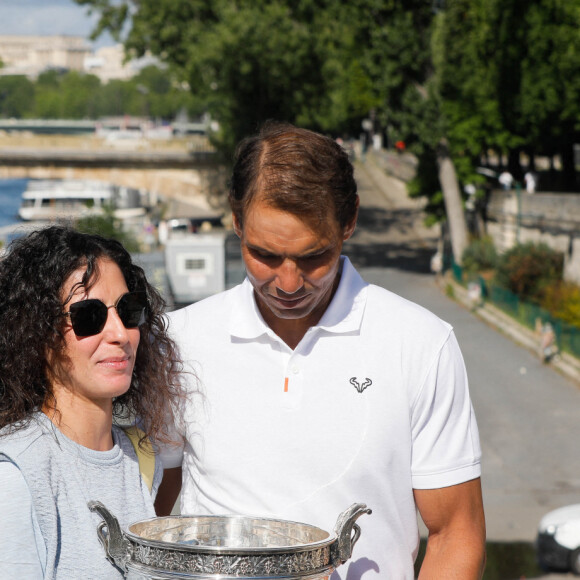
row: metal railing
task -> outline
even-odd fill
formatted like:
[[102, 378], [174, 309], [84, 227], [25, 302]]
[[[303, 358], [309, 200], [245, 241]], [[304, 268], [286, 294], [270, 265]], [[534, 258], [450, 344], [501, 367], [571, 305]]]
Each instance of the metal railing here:
[[[518, 296], [507, 289], [488, 282], [479, 276], [477, 281], [481, 289], [481, 299], [489, 302], [510, 316], [519, 323], [541, 335], [544, 328], [549, 324], [555, 335], [559, 351], [565, 351], [576, 357], [580, 358], [580, 328], [555, 317], [548, 311], [535, 304], [521, 300]], [[464, 286], [463, 271], [461, 267], [454, 263], [451, 268], [454, 279]]]

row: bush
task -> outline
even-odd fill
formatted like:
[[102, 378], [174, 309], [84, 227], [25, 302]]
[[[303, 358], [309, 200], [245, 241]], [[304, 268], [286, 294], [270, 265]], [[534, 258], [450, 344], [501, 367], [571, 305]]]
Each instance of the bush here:
[[124, 245], [125, 249], [129, 252], [136, 252], [140, 251], [140, 246], [138, 241], [132, 232], [124, 230], [122, 222], [114, 217], [114, 210], [113, 206], [104, 206], [104, 215], [91, 215], [78, 219], [75, 224], [75, 229], [84, 233], [97, 234], [107, 238], [115, 239]]
[[484, 237], [472, 241], [463, 252], [462, 259], [462, 266], [465, 271], [470, 274], [495, 269], [497, 265], [498, 259], [496, 250], [491, 237]]
[[563, 255], [542, 243], [537, 245], [531, 242], [513, 247], [499, 258], [497, 267], [496, 280], [500, 285], [508, 289], [521, 299], [540, 304], [542, 303], [548, 286], [561, 282], [563, 267]]
[[571, 282], [564, 281], [546, 287], [544, 297], [541, 306], [545, 309], [549, 311], [552, 316], [575, 326], [580, 327], [580, 286]]

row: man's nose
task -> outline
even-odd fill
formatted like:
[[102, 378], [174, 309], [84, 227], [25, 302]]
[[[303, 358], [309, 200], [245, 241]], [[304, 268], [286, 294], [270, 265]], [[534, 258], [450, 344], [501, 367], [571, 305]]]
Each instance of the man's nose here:
[[279, 268], [277, 274], [276, 284], [278, 289], [289, 295], [294, 294], [302, 288], [303, 284], [302, 274], [295, 261], [286, 258]]

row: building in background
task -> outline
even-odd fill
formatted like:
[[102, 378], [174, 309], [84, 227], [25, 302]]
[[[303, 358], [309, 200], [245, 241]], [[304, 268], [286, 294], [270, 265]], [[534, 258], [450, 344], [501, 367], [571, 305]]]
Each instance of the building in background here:
[[118, 44], [113, 46], [107, 46], [97, 49], [95, 53], [85, 59], [84, 68], [86, 72], [98, 76], [104, 84], [114, 79], [123, 80], [127, 80], [133, 77], [145, 66], [153, 64], [159, 66], [159, 61], [153, 57], [147, 56], [137, 59], [125, 60], [125, 54], [123, 44]]
[[0, 75], [22, 75], [34, 80], [42, 72], [50, 69], [82, 71], [98, 76], [103, 84], [113, 79], [126, 80], [132, 78], [145, 66], [152, 64], [159, 64], [158, 60], [148, 56], [142, 58], [125, 61], [125, 57], [123, 45], [105, 46], [94, 51], [92, 46], [85, 37], [73, 36], [34, 36], [0, 35], [0, 56], [3, 66], [0, 70]]
[[48, 69], [58, 69], [82, 71], [84, 67], [85, 59], [92, 54], [92, 48], [83, 37], [69, 36], [62, 35], [58, 36], [36, 36], [2, 35], [0, 39], [0, 59], [4, 65], [0, 70], [0, 75], [23, 75], [33, 79], [37, 77], [40, 73]]

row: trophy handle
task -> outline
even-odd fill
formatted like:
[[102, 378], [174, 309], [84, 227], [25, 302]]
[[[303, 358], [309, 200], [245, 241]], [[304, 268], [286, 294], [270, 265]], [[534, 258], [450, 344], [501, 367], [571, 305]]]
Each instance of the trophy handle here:
[[359, 526], [355, 522], [363, 513], [371, 514], [372, 510], [367, 508], [366, 504], [353, 504], [338, 517], [334, 530], [338, 539], [331, 547], [331, 559], [333, 567], [337, 567], [343, 564], [351, 557], [353, 548], [360, 536], [361, 531]]
[[95, 501], [89, 501], [87, 505], [92, 512], [97, 512], [103, 517], [104, 521], [100, 522], [97, 527], [97, 533], [99, 540], [105, 551], [107, 559], [124, 573], [127, 571], [127, 565], [130, 559], [130, 555], [131, 545], [122, 532], [118, 521], [101, 502]]

